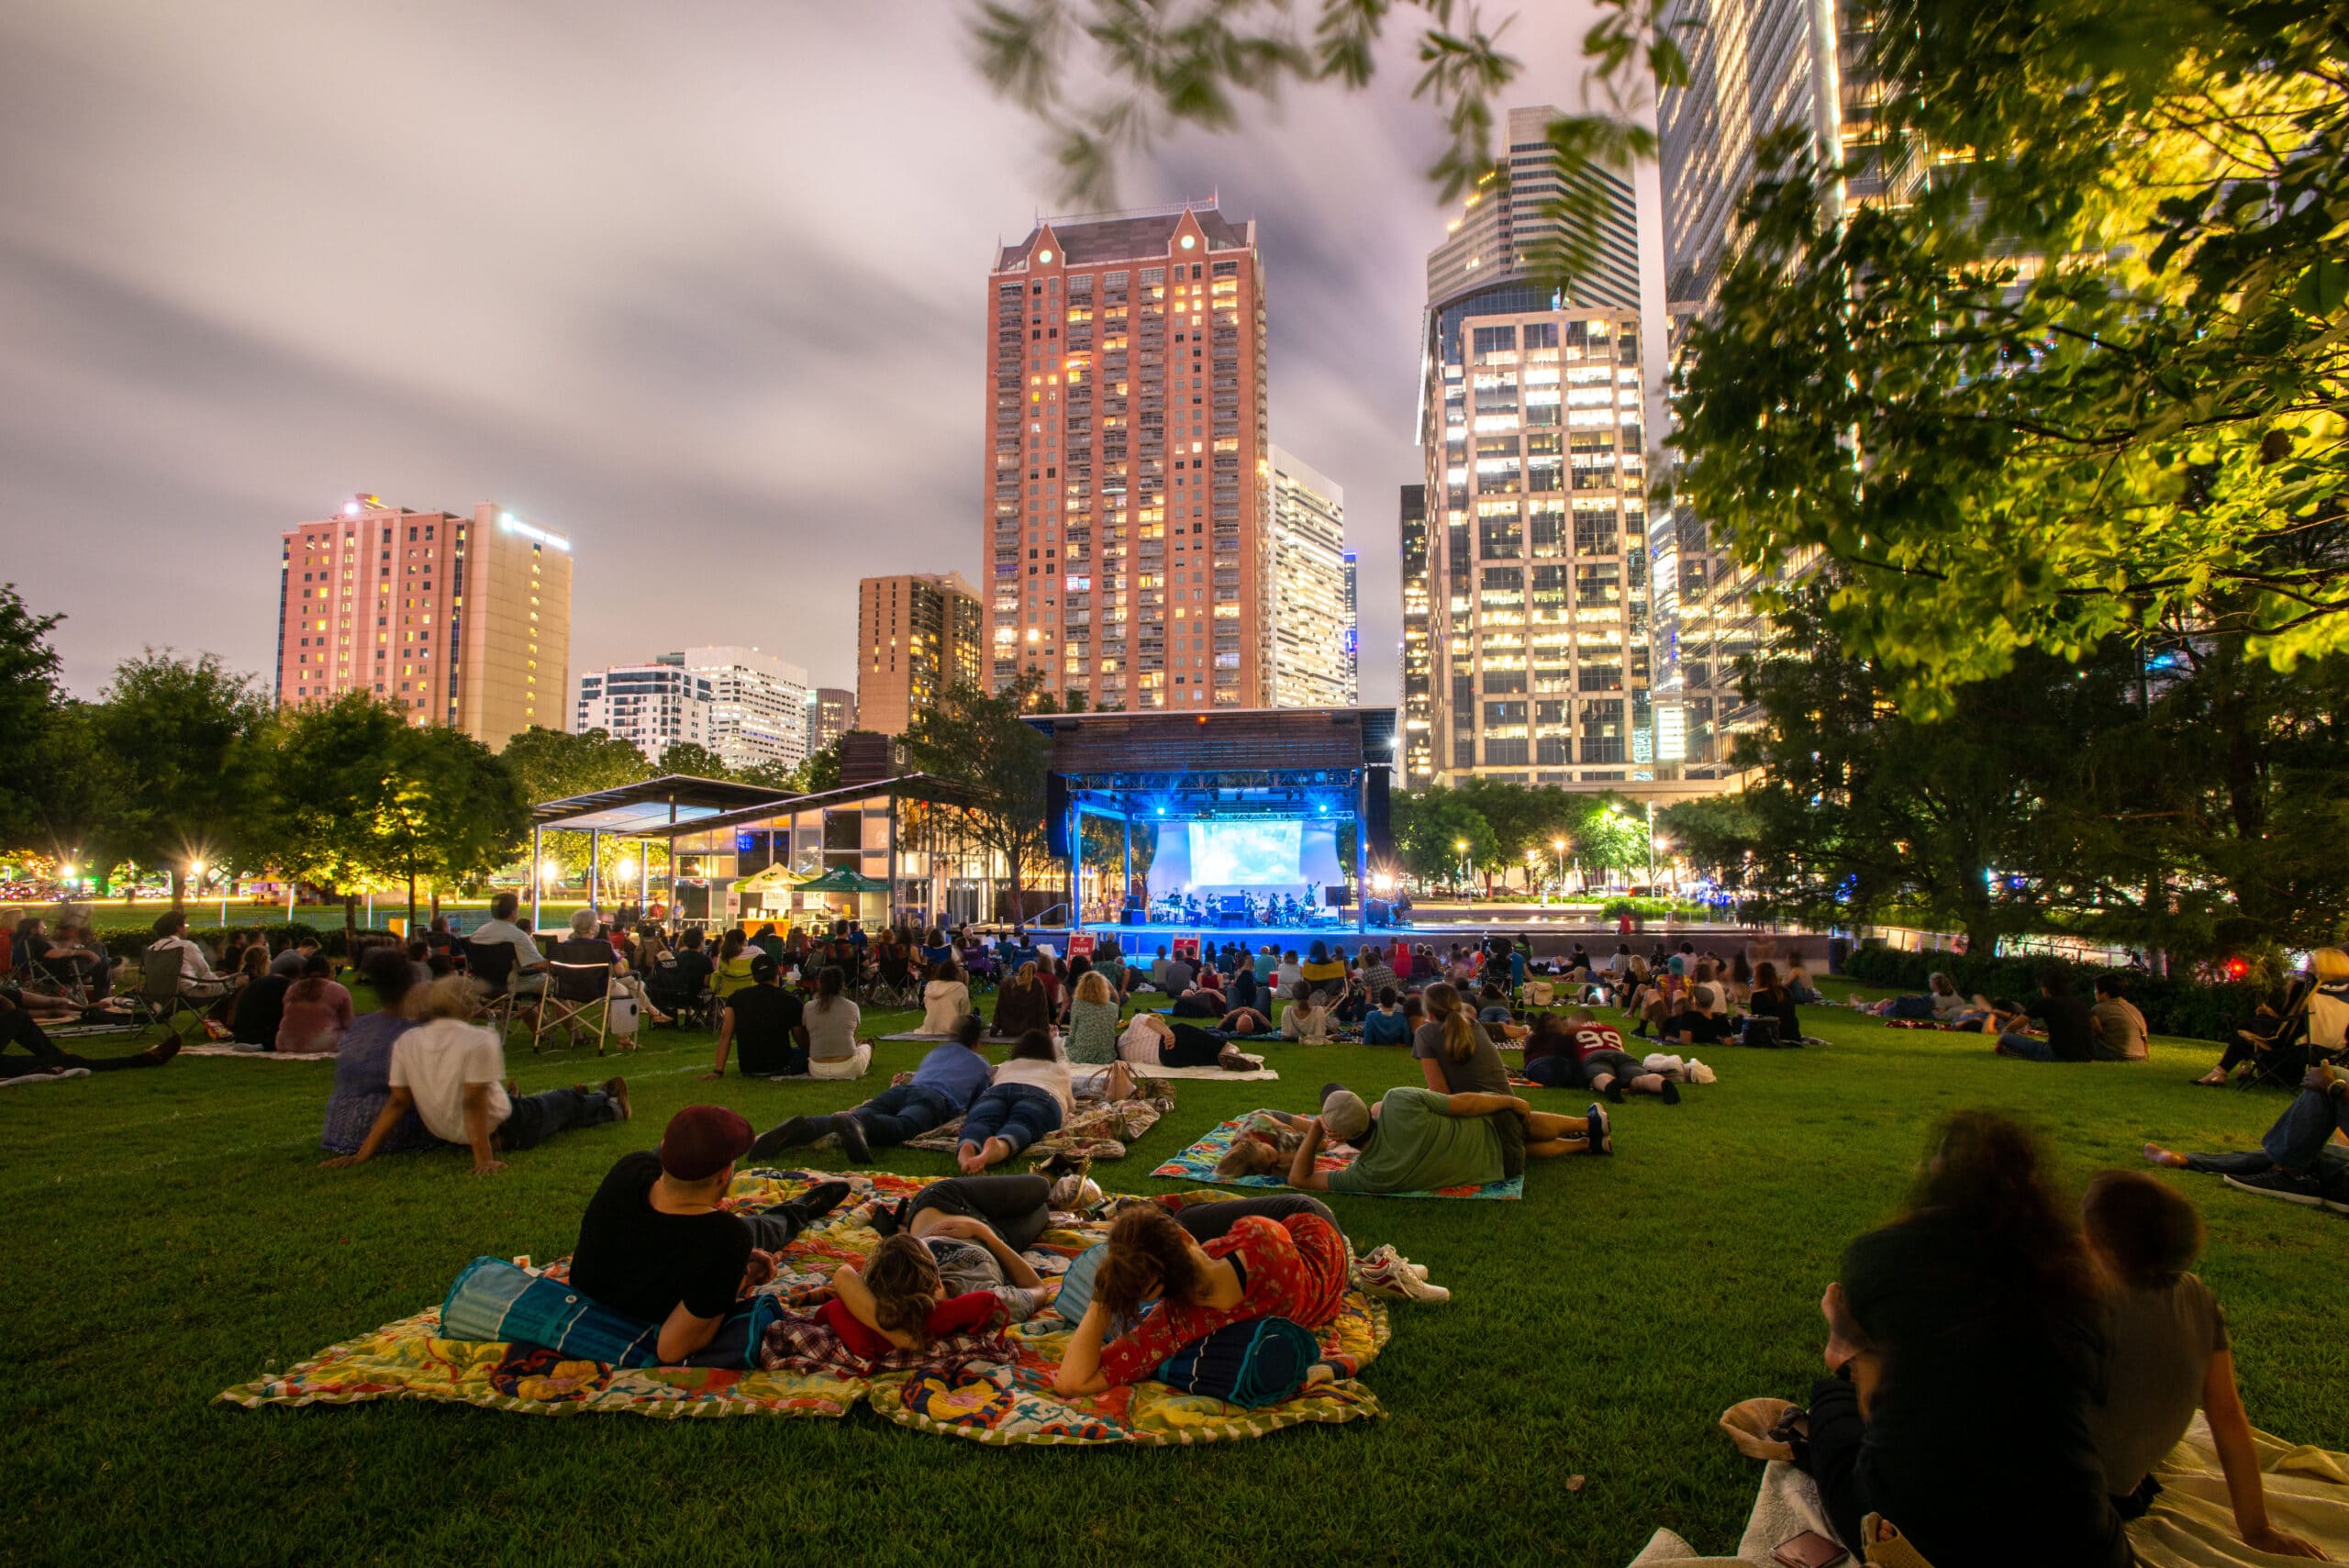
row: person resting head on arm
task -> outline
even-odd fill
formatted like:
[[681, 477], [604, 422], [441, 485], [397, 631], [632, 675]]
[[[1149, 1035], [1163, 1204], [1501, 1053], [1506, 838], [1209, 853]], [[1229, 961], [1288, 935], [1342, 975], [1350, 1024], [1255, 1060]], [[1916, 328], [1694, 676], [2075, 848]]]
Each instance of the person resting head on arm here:
[[928, 1351], [935, 1340], [958, 1334], [983, 1332], [1008, 1320], [1006, 1304], [992, 1292], [982, 1290], [949, 1297], [936, 1258], [924, 1241], [903, 1233], [885, 1237], [860, 1268], [843, 1264], [831, 1277], [835, 1295], [818, 1308], [818, 1317], [835, 1331], [848, 1348], [870, 1361], [894, 1351], [919, 1353]]

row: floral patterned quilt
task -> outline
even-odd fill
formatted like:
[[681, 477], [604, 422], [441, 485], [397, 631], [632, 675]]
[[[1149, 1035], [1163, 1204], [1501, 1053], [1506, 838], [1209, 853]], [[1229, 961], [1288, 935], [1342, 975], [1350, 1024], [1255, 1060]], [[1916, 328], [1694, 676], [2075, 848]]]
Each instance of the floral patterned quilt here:
[[[1196, 1180], [1252, 1187], [1282, 1188], [1288, 1184], [1272, 1174], [1218, 1177], [1215, 1170], [1236, 1139], [1248, 1131], [1248, 1117], [1224, 1121], [1197, 1142], [1170, 1158], [1151, 1173], [1155, 1177]], [[1483, 1184], [1369, 1195], [1403, 1198], [1447, 1198], [1517, 1200], [1524, 1195], [1521, 1175]], [[1324, 1174], [1345, 1167], [1353, 1160], [1355, 1151], [1342, 1147], [1333, 1150], [1326, 1146], [1317, 1154], [1315, 1171]]]
[[[531, 1347], [441, 1340], [437, 1306], [336, 1346], [284, 1372], [225, 1391], [219, 1400], [244, 1407], [355, 1403], [376, 1399], [426, 1399], [546, 1415], [618, 1411], [663, 1418], [740, 1416], [841, 1417], [860, 1401], [898, 1425], [989, 1444], [1169, 1445], [1248, 1439], [1306, 1423], [1335, 1423], [1380, 1417], [1385, 1411], [1355, 1377], [1382, 1350], [1392, 1332], [1385, 1305], [1350, 1290], [1339, 1319], [1320, 1333], [1324, 1359], [1303, 1391], [1284, 1403], [1252, 1412], [1152, 1383], [1067, 1401], [1052, 1393], [1051, 1379], [1070, 1327], [1047, 1309], [1005, 1335], [1014, 1353], [1008, 1361], [957, 1355], [942, 1365], [864, 1375], [834, 1370], [619, 1369]], [[884, 1173], [856, 1173], [853, 1197], [825, 1224], [794, 1240], [770, 1289], [796, 1307], [811, 1307], [829, 1294], [831, 1270], [868, 1254], [880, 1239], [869, 1224], [874, 1204], [917, 1193], [928, 1181]], [[1049, 1280], [1107, 1233], [1107, 1222], [1064, 1215], [1028, 1254]], [[843, 1173], [761, 1171], [738, 1174], [728, 1206], [761, 1208]], [[1159, 1200], [1175, 1206], [1222, 1199], [1220, 1192], [1196, 1190]], [[561, 1278], [560, 1260], [546, 1270]]]

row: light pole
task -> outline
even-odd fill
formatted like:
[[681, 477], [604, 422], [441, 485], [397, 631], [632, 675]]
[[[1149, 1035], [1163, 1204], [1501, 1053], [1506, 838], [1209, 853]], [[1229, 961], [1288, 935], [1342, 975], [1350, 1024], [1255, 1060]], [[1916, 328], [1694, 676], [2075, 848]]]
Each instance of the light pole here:
[[1525, 852], [1529, 891], [1535, 879], [1538, 866], [1538, 849], [1529, 845]]
[[1461, 858], [1461, 877], [1463, 893], [1465, 894], [1470, 872], [1470, 863], [1468, 860], [1469, 842], [1464, 839], [1455, 840], [1455, 851]]
[[1562, 836], [1553, 838], [1553, 842], [1554, 872], [1563, 895], [1564, 890], [1565, 839]]
[[1654, 810], [1653, 799], [1645, 801], [1646, 828], [1648, 843], [1648, 858], [1649, 884], [1652, 896], [1654, 890], [1656, 880], [1654, 822]]
[[[197, 895], [201, 895], [203, 876], [206, 870], [206, 862], [200, 858], [191, 860], [188, 868], [188, 878], [195, 884]], [[225, 904], [222, 923], [225, 928]]]

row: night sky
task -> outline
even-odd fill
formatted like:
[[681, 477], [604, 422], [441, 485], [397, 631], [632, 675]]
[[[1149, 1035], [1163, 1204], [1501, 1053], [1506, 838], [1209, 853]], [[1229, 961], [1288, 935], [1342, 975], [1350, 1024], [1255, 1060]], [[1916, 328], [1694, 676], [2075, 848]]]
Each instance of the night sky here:
[[[575, 541], [573, 673], [696, 642], [751, 642], [808, 667], [818, 683], [852, 686], [856, 578], [885, 570], [978, 572], [986, 270], [994, 247], [1056, 210], [1041, 130], [977, 80], [951, 0], [509, 4], [18, 0], [0, 14], [0, 569], [36, 609], [68, 614], [56, 637], [71, 689], [95, 697], [117, 662], [150, 645], [213, 651], [254, 673], [273, 663], [279, 532], [365, 491], [413, 508], [465, 511], [486, 498]], [[1135, 207], [1219, 194], [1227, 214], [1258, 219], [1269, 281], [1272, 437], [1345, 488], [1350, 544], [1361, 553], [1364, 700], [1397, 695], [1396, 487], [1419, 476], [1412, 428], [1425, 258], [1447, 218], [1421, 173], [1440, 146], [1432, 114], [1407, 99], [1415, 65], [1398, 39], [1372, 92], [1296, 92], [1231, 138], [1186, 137], [1123, 170], [1119, 199]], [[1573, 101], [1583, 6], [1530, 0], [1506, 39], [1527, 66], [1510, 103]]]

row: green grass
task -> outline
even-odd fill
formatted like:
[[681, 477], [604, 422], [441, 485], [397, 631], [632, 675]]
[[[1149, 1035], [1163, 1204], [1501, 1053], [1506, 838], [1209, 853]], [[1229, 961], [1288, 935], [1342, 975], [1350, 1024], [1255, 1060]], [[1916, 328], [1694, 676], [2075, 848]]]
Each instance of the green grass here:
[[[480, 1180], [456, 1154], [389, 1157], [352, 1172], [319, 1172], [316, 1140], [331, 1067], [213, 1060], [0, 1094], [0, 1309], [14, 1351], [0, 1401], [7, 1496], [0, 1554], [20, 1561], [691, 1562], [743, 1561], [1152, 1562], [1296, 1561], [1623, 1563], [1659, 1525], [1714, 1551], [1732, 1547], [1759, 1476], [1714, 1428], [1719, 1411], [1750, 1395], [1802, 1396], [1819, 1363], [1818, 1298], [1845, 1240], [1894, 1207], [1935, 1117], [1963, 1105], [2020, 1112], [2057, 1140], [2073, 1184], [2157, 1137], [2199, 1149], [2253, 1142], [2283, 1099], [2189, 1088], [2212, 1048], [2166, 1041], [2145, 1067], [2062, 1068], [1997, 1060], [1975, 1044], [1819, 1007], [1806, 1015], [1831, 1044], [1798, 1051], [1712, 1053], [1722, 1078], [1675, 1109], [1637, 1101], [1618, 1115], [1620, 1157], [1538, 1164], [1519, 1204], [1334, 1200], [1358, 1242], [1393, 1241], [1455, 1293], [1448, 1307], [1397, 1307], [1394, 1341], [1365, 1375], [1390, 1418], [1186, 1451], [996, 1451], [896, 1429], [861, 1410], [843, 1420], [664, 1422], [618, 1416], [542, 1418], [414, 1404], [250, 1412], [211, 1403], [217, 1392], [431, 1302], [476, 1253], [560, 1255], [601, 1172], [686, 1102], [718, 1098], [764, 1126], [792, 1112], [847, 1106], [926, 1048], [885, 1044], [864, 1084], [701, 1084], [707, 1041], [664, 1031], [626, 1066], [640, 1119], [561, 1138]], [[2295, 1440], [2349, 1449], [2339, 1305], [2349, 1297], [2345, 1221], [2173, 1174], [2210, 1222], [2205, 1273], [2227, 1307], [2253, 1420]], [[1263, 1103], [1306, 1109], [1328, 1077], [1370, 1088], [1415, 1080], [1399, 1052], [1270, 1047], [1280, 1084], [1179, 1083], [1180, 1106], [1103, 1178], [1111, 1190], [1165, 1189], [1143, 1173], [1224, 1117]], [[526, 1090], [599, 1074], [596, 1066], [518, 1052], [511, 1062]], [[948, 1156], [897, 1151], [888, 1168], [944, 1175]]]

